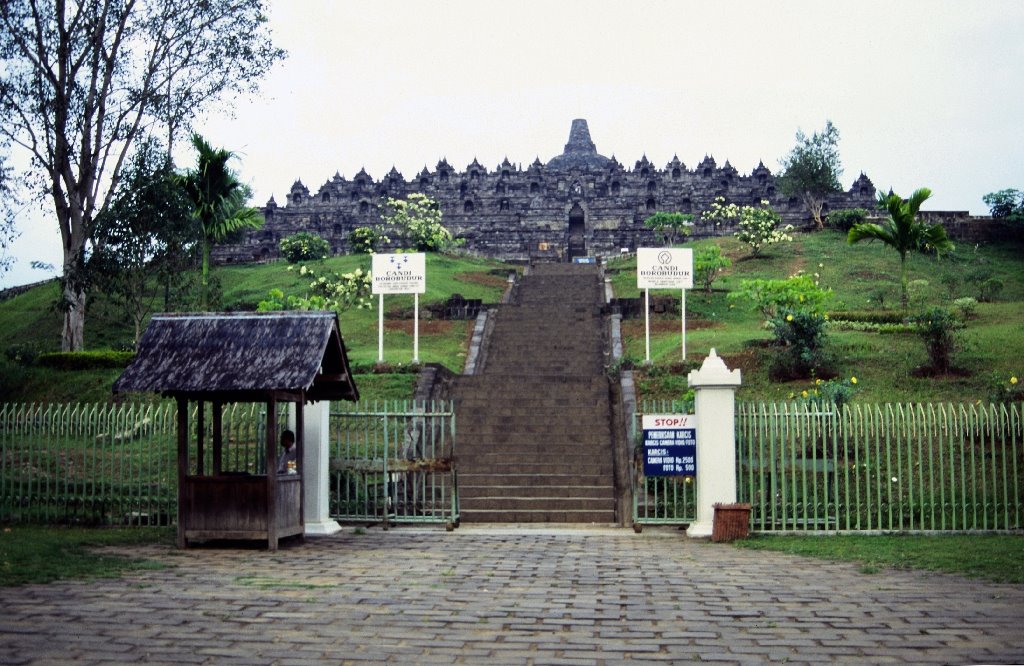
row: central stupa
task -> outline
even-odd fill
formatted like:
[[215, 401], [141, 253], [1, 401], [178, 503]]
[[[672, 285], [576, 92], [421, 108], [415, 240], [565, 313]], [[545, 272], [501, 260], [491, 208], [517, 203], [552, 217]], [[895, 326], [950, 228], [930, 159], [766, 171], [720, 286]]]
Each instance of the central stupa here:
[[574, 168], [597, 170], [609, 167], [613, 163], [610, 159], [597, 153], [596, 147], [591, 138], [588, 125], [586, 119], [573, 119], [571, 126], [569, 138], [562, 154], [551, 159], [545, 166], [549, 169], [557, 169], [566, 170]]

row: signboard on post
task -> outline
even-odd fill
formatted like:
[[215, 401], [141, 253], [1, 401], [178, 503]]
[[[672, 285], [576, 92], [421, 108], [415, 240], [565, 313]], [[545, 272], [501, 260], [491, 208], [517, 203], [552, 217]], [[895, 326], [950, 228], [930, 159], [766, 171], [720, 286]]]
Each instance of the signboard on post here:
[[693, 288], [693, 253], [691, 248], [637, 248], [637, 286], [645, 292], [645, 336], [646, 362], [650, 363], [650, 325], [649, 321], [650, 303], [650, 289], [681, 289], [681, 330], [682, 360], [686, 361], [686, 289]]
[[400, 254], [371, 254], [372, 282], [372, 294], [392, 294], [425, 293], [425, 253], [404, 253]]
[[637, 248], [637, 286], [641, 289], [691, 289], [693, 285], [693, 257], [691, 248]]
[[384, 294], [414, 294], [414, 339], [413, 362], [419, 363], [418, 348], [418, 295], [426, 291], [425, 253], [402, 253], [400, 254], [373, 254], [371, 258], [371, 293], [379, 295], [378, 336], [378, 363], [383, 362], [384, 358], [383, 352], [384, 310], [383, 300]]
[[695, 418], [691, 415], [667, 414], [645, 414], [642, 418], [644, 455], [643, 468], [645, 477], [662, 476], [678, 476], [691, 477], [696, 476], [696, 427]]

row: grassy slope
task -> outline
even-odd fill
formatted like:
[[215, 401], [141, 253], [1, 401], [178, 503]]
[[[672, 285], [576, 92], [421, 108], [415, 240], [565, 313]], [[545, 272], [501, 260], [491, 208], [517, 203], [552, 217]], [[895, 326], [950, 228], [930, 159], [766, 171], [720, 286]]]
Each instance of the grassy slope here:
[[[61, 317], [53, 306], [59, 291], [55, 282], [0, 303], [0, 402], [23, 402], [106, 401], [110, 398], [110, 387], [121, 371], [113, 370], [67, 372], [24, 366], [8, 361], [8, 350], [25, 348], [40, 352], [60, 350]], [[427, 293], [421, 296], [420, 361], [441, 363], [452, 369], [461, 370], [472, 330], [472, 321], [427, 321], [424, 306], [446, 300], [452, 293], [496, 303], [506, 288], [508, 269], [498, 262], [476, 258], [427, 255]], [[266, 265], [221, 267], [213, 273], [223, 286], [221, 298], [224, 309], [251, 309], [275, 287], [295, 296], [303, 293], [307, 280], [282, 262]], [[391, 364], [409, 364], [413, 358], [412, 312], [413, 296], [385, 296], [385, 361]], [[339, 317], [342, 332], [353, 366], [367, 368], [377, 361], [377, 312], [374, 298], [374, 309], [345, 311]], [[86, 331], [86, 348], [120, 348], [130, 344], [134, 332], [116, 309], [99, 296], [90, 300]], [[409, 374], [365, 375], [357, 380], [362, 395], [369, 399], [409, 399], [416, 376]], [[331, 257], [318, 271], [322, 274], [330, 271], [347, 272], [359, 267], [369, 268], [368, 256]]]
[[[858, 377], [857, 401], [967, 401], [986, 400], [993, 382], [1024, 374], [1018, 350], [1020, 342], [1019, 324], [1024, 321], [1024, 261], [1018, 246], [960, 246], [953, 257], [940, 260], [919, 255], [909, 257], [909, 278], [929, 283], [914, 292], [911, 313], [936, 305], [947, 306], [958, 296], [977, 296], [977, 284], [968, 278], [979, 271], [989, 271], [1005, 284], [997, 302], [978, 305], [978, 317], [970, 322], [963, 334], [964, 345], [954, 361], [964, 374], [938, 378], [918, 378], [911, 372], [927, 360], [923, 344], [916, 335], [831, 331], [829, 337], [842, 377]], [[797, 235], [793, 243], [769, 248], [763, 258], [749, 259], [744, 247], [732, 238], [714, 240], [735, 263], [715, 285], [716, 291], [709, 296], [698, 290], [687, 294], [687, 360], [701, 360], [714, 346], [730, 367], [740, 367], [744, 376], [739, 398], [763, 400], [784, 399], [810, 386], [811, 382], [774, 383], [767, 376], [767, 356], [772, 352], [750, 343], [771, 337], [762, 328], [759, 314], [741, 302], [727, 300], [725, 290], [737, 287], [741, 279], [784, 278], [796, 272], [819, 273], [822, 286], [833, 289], [835, 296], [830, 309], [879, 309], [878, 294], [883, 294], [886, 307], [898, 306], [898, 254], [877, 242], [848, 246], [842, 234], [830, 231]], [[652, 358], [657, 368], [680, 360], [679, 315], [673, 315], [652, 322]], [[641, 295], [635, 284], [635, 259], [613, 261], [611, 268], [622, 270], [612, 277], [616, 295], [626, 297]], [[644, 359], [644, 324], [641, 320], [624, 322], [627, 355], [639, 361]], [[653, 397], [676, 397], [686, 386], [685, 377], [669, 377], [646, 383]], [[943, 279], [950, 276], [962, 278], [951, 299]]]
[[[841, 375], [858, 377], [857, 401], [974, 401], [987, 399], [993, 382], [1024, 375], [1019, 353], [1019, 324], [1024, 321], [1024, 264], [1020, 246], [960, 246], [952, 258], [939, 260], [918, 255], [910, 256], [910, 280], [927, 280], [927, 286], [917, 290], [912, 310], [952, 301], [943, 277], [961, 277], [953, 296], [977, 295], [977, 286], [967, 278], [980, 271], [988, 271], [1006, 285], [996, 303], [982, 304], [963, 335], [965, 347], [954, 359], [964, 373], [940, 378], [917, 378], [911, 372], [927, 360], [921, 341], [913, 334], [888, 335], [843, 331], [829, 333]], [[889, 307], [898, 301], [898, 256], [878, 242], [849, 246], [838, 232], [798, 234], [794, 243], [769, 248], [764, 258], [748, 259], [745, 246], [731, 238], [713, 239], [734, 262], [709, 296], [695, 290], [687, 297], [688, 361], [699, 361], [714, 346], [730, 366], [743, 370], [740, 399], [781, 400], [808, 387], [810, 382], [773, 383], [767, 378], [768, 351], [750, 343], [769, 338], [755, 311], [725, 296], [745, 278], [783, 278], [799, 270], [820, 274], [822, 283], [836, 292], [832, 309], [874, 309], [880, 293]], [[0, 357], [0, 401], [45, 400], [106, 400], [117, 371], [59, 372], [23, 368]], [[22, 344], [52, 351], [59, 348], [60, 316], [51, 306], [58, 292], [55, 282], [0, 304], [0, 352]], [[495, 303], [505, 287], [508, 269], [499, 263], [477, 259], [428, 255], [428, 291], [421, 299], [421, 306], [446, 299], [452, 293]], [[215, 271], [223, 287], [223, 304], [228, 308], [252, 308], [274, 286], [290, 294], [302, 293], [305, 280], [283, 262], [269, 265], [224, 267]], [[678, 315], [653, 320], [652, 353], [657, 377], [638, 377], [638, 386], [651, 397], [678, 397], [686, 388], [685, 367], [673, 367], [681, 359]], [[421, 322], [421, 360], [461, 368], [471, 327], [469, 322]], [[376, 308], [343, 312], [339, 320], [352, 362], [358, 367], [370, 367], [377, 359], [377, 315]], [[395, 318], [412, 311], [412, 296], [387, 296], [386, 303], [385, 361], [402, 365], [412, 361], [412, 321]], [[132, 330], [102, 298], [92, 299], [85, 340], [89, 348], [119, 347], [131, 340]], [[409, 375], [362, 375], [360, 385], [365, 396], [373, 398], [403, 398], [412, 381]], [[634, 259], [616, 259], [609, 265], [616, 296], [637, 296]], [[638, 361], [644, 358], [643, 320], [623, 322], [628, 356]], [[346, 271], [370, 265], [366, 256], [334, 257], [324, 264], [328, 270]]]

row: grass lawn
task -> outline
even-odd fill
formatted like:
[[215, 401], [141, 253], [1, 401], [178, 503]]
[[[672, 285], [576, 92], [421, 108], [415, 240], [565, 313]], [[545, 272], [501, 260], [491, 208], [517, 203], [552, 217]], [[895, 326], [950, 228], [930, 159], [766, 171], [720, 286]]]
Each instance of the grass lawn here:
[[[772, 337], [749, 302], [728, 298], [744, 279], [783, 279], [799, 271], [819, 275], [820, 285], [833, 291], [829, 311], [893, 309], [899, 307], [898, 254], [877, 242], [848, 246], [842, 233], [829, 231], [795, 234], [793, 242], [769, 247], [760, 258], [751, 258], [745, 247], [733, 238], [706, 239], [691, 246], [717, 244], [733, 263], [715, 283], [711, 295], [697, 289], [687, 294], [687, 364], [681, 364], [680, 314], [651, 316], [651, 369], [637, 368], [637, 385], [642, 398], [677, 398], [686, 390], [685, 374], [714, 347], [730, 368], [740, 368], [743, 382], [736, 396], [741, 400], [774, 401], [792, 398], [814, 385], [813, 379], [785, 382], [771, 381], [767, 370], [777, 350], [766, 344]], [[951, 255], [940, 260], [919, 254], [907, 258], [912, 286], [909, 316], [936, 306], [951, 308], [956, 297], [979, 297], [982, 279], [995, 278], [1003, 285], [992, 302], [978, 303], [975, 314], [960, 332], [960, 347], [953, 357], [955, 371], [940, 377], [924, 376], [917, 370], [928, 362], [924, 344], [916, 333], [885, 333], [852, 331], [830, 326], [827, 339], [839, 378], [858, 377], [855, 402], [987, 402], [995, 386], [1024, 375], [1019, 349], [1021, 341], [1020, 325], [1024, 320], [1024, 259], [1019, 246], [1007, 245], [961, 246]], [[643, 297], [636, 285], [635, 257], [610, 261], [608, 268], [616, 297]], [[645, 359], [644, 320], [622, 322], [626, 357], [638, 364]], [[653, 291], [651, 297], [680, 297], [672, 291]]]
[[96, 529], [28, 526], [11, 526], [0, 529], [0, 586], [10, 586], [70, 579], [115, 577], [126, 571], [164, 568], [162, 564], [140, 559], [92, 552], [89, 547], [106, 546], [125, 546], [154, 543], [174, 543], [174, 531], [170, 528]]
[[875, 536], [871, 535], [791, 536], [756, 535], [752, 538], [733, 542], [737, 547], [760, 550], [770, 550], [820, 559], [859, 562], [862, 574], [883, 574], [885, 569], [919, 569], [959, 575], [1003, 583], [1024, 584], [1024, 536], [1014, 535]]

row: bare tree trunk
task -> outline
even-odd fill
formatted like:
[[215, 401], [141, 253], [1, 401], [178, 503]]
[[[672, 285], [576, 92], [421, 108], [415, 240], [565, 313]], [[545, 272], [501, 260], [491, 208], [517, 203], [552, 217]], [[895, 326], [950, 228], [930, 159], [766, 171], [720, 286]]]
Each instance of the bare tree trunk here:
[[84, 332], [86, 297], [84, 290], [76, 289], [73, 285], [65, 286], [62, 296], [63, 304], [65, 309], [62, 333], [62, 351], [81, 351], [84, 347]]

